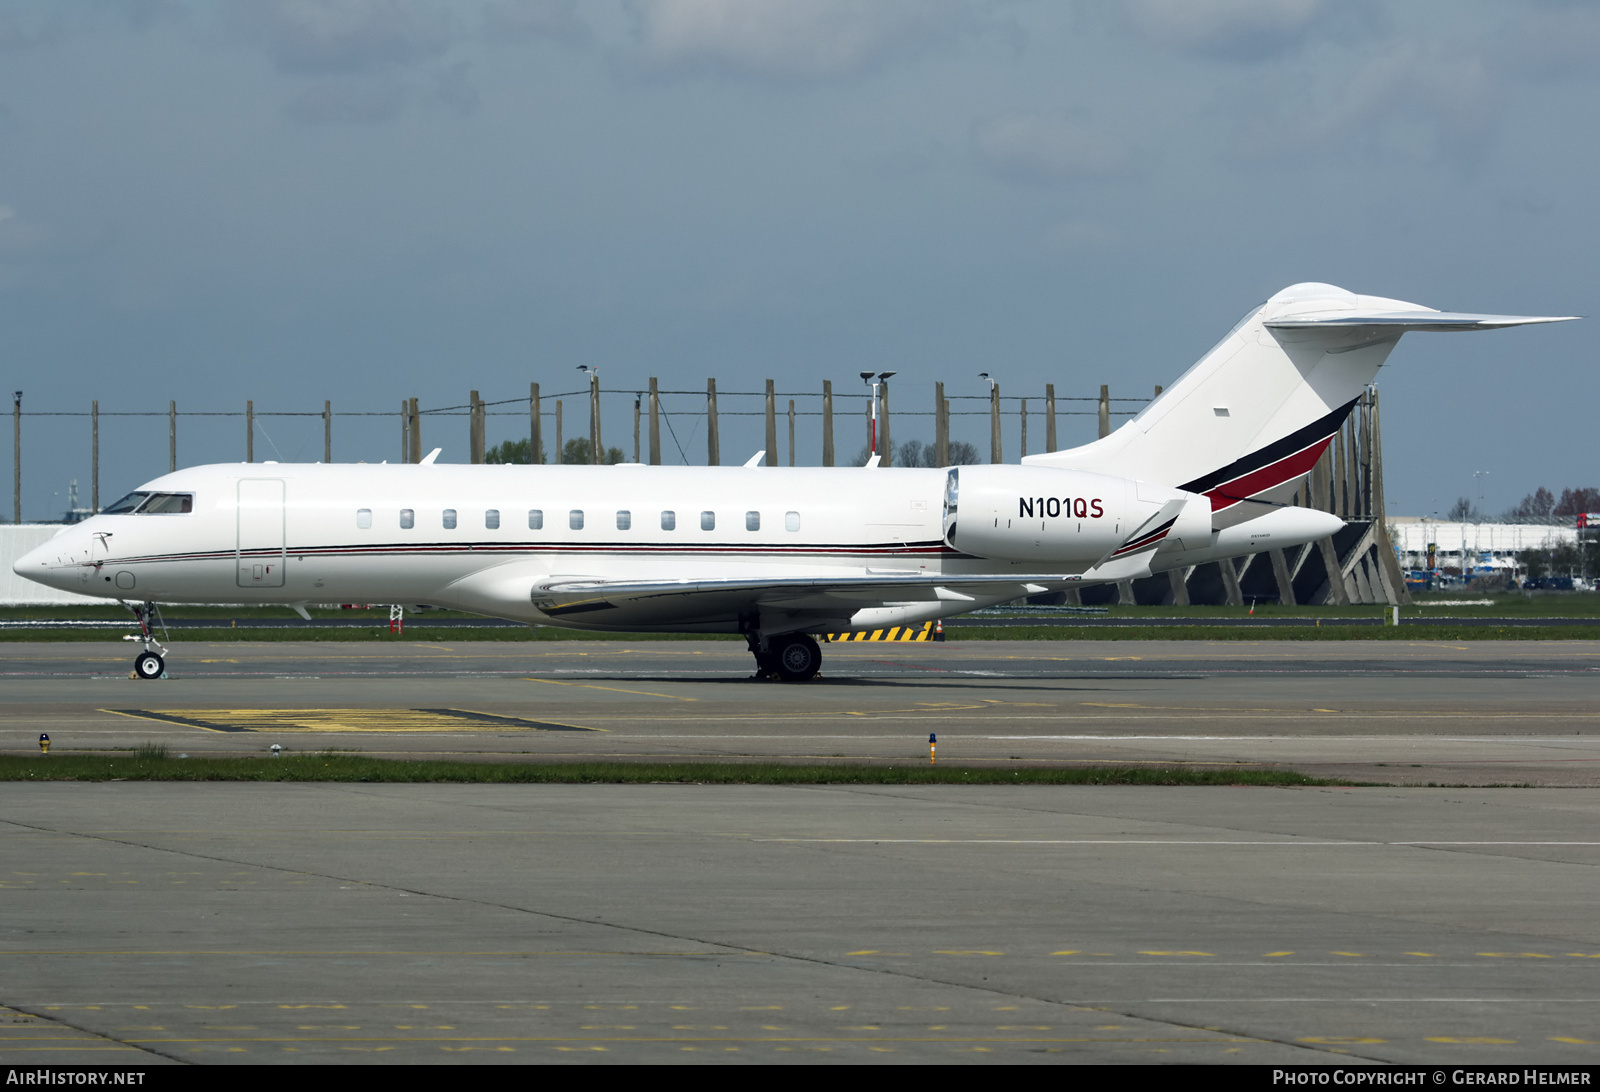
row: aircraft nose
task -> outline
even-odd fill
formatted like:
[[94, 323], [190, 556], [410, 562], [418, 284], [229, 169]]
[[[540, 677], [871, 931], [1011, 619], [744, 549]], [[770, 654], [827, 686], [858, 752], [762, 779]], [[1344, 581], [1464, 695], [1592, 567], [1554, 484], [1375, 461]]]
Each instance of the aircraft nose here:
[[13, 573], [28, 580], [54, 587], [65, 587], [67, 577], [73, 574], [78, 567], [74, 556], [75, 544], [69, 540], [70, 535], [60, 534], [18, 557], [12, 567]]

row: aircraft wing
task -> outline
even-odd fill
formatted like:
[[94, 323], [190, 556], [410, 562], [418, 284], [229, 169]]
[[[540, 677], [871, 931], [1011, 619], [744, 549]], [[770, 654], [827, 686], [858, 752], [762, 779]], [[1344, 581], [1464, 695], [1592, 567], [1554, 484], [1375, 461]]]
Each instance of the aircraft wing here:
[[592, 620], [609, 623], [611, 611], [648, 620], [648, 615], [715, 616], [757, 607], [796, 611], [851, 613], [860, 608], [905, 601], [949, 601], [955, 604], [980, 600], [998, 601], [1058, 589], [1080, 581], [1078, 576], [1059, 574], [977, 575], [869, 572], [863, 575], [818, 576], [707, 580], [613, 581], [585, 578], [549, 578], [534, 585], [532, 603], [545, 614], [556, 618], [603, 612], [609, 616]]
[[1429, 310], [1369, 312], [1346, 310], [1296, 314], [1267, 319], [1263, 323], [1267, 328], [1284, 330], [1371, 327], [1391, 329], [1397, 332], [1416, 331], [1452, 332], [1502, 328], [1522, 325], [1574, 321], [1579, 316], [1543, 317], [1456, 313]]

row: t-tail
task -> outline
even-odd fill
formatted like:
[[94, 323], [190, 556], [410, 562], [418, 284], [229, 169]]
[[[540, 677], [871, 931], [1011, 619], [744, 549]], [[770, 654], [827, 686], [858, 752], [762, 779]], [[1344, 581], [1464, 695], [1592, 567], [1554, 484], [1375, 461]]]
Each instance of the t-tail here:
[[1565, 321], [1572, 317], [1526, 317], [1442, 312], [1402, 301], [1359, 295], [1328, 284], [1304, 283], [1286, 288], [1248, 314], [1226, 337], [1135, 417], [1108, 436], [1081, 447], [1026, 457], [1024, 464], [1099, 472], [1175, 488], [1209, 497], [1214, 528], [1223, 529], [1282, 511], [1344, 422], [1402, 335], [1409, 331], [1466, 331]]

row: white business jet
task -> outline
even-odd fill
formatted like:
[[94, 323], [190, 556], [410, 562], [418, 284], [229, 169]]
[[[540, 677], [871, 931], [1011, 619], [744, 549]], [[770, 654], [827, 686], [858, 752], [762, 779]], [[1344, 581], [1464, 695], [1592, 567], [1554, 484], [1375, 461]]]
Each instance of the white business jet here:
[[1343, 526], [1339, 518], [1289, 502], [1404, 332], [1483, 330], [1566, 318], [1454, 314], [1311, 282], [1292, 286], [1251, 311], [1225, 338], [1133, 419], [1094, 443], [1001, 465], [944, 468], [760, 468], [758, 456], [742, 467], [438, 465], [431, 454], [421, 465], [224, 464], [195, 467], [160, 477], [18, 560], [15, 572], [45, 585], [124, 602], [140, 621], [144, 651], [134, 665], [141, 678], [159, 677], [165, 662], [149, 625], [156, 603], [264, 603], [295, 608], [326, 601], [426, 604], [525, 622], [599, 631], [744, 634], [761, 672], [797, 681], [817, 675], [822, 655], [813, 635], [918, 623], [1049, 591], [1149, 576], [1154, 572], [1323, 539]]

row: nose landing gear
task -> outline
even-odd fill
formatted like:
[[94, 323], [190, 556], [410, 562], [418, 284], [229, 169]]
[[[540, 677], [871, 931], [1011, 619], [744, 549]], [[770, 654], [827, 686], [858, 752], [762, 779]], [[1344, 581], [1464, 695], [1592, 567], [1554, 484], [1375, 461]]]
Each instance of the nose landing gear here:
[[154, 638], [151, 623], [152, 616], [161, 627], [165, 636], [170, 639], [157, 605], [151, 601], [137, 606], [124, 601], [123, 605], [133, 613], [140, 627], [140, 636], [125, 635], [124, 640], [142, 642], [144, 650], [135, 658], [134, 673], [141, 679], [154, 679], [164, 677], [165, 673], [164, 657], [168, 650]]

